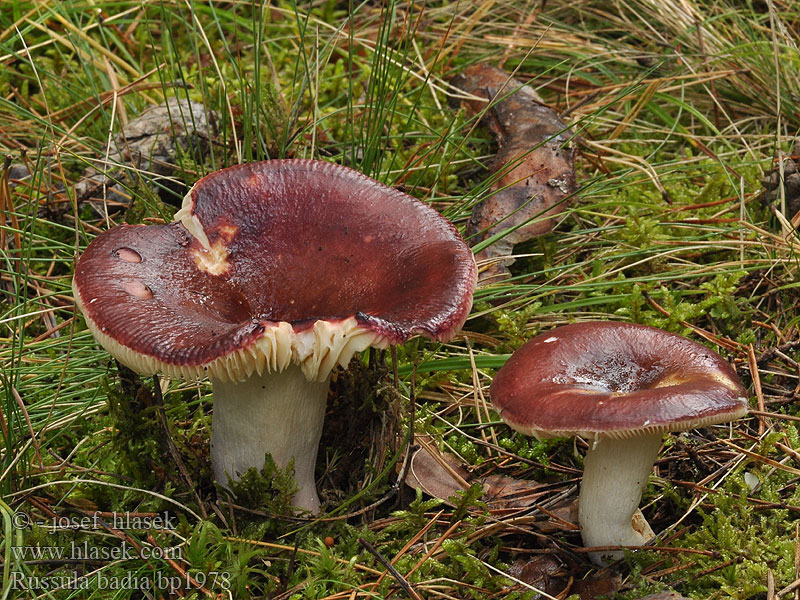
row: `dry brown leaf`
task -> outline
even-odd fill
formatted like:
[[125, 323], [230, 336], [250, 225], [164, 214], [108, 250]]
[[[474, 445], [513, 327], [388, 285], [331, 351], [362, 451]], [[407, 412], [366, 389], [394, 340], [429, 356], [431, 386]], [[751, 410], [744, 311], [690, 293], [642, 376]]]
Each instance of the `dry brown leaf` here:
[[509, 276], [507, 266], [513, 263], [512, 253], [514, 245], [550, 231], [555, 223], [554, 217], [564, 208], [566, 200], [575, 192], [574, 150], [570, 143], [571, 133], [555, 111], [545, 105], [536, 92], [500, 69], [486, 64], [471, 65], [451, 83], [474, 98], [460, 101], [469, 116], [473, 116], [485, 111], [482, 120], [496, 137], [498, 149], [491, 171], [500, 175], [490, 188], [491, 196], [475, 206], [468, 230], [468, 234], [479, 234], [474, 240], [480, 241], [508, 229], [515, 229], [476, 255], [477, 260], [491, 260], [487, 269], [481, 272], [480, 280], [498, 280]]
[[[413, 488], [418, 488], [428, 495], [442, 500], [450, 506], [455, 506], [450, 499], [457, 493], [466, 489], [476, 481], [480, 482], [484, 490], [483, 499], [493, 514], [508, 512], [518, 512], [527, 508], [538, 507], [538, 503], [548, 492], [541, 485], [534, 481], [493, 474], [482, 478], [477, 478], [460, 464], [457, 458], [449, 454], [440, 452], [434, 443], [423, 436], [418, 436], [420, 448], [412, 457], [406, 479], [406, 484]], [[577, 528], [577, 504], [575, 500], [565, 504], [551, 508], [546, 511], [552, 518], [535, 524], [542, 532], [550, 532], [558, 530], [573, 530]]]
[[568, 579], [568, 573], [563, 564], [558, 558], [551, 554], [537, 555], [529, 560], [518, 560], [509, 566], [508, 573], [516, 579], [552, 595], [557, 595], [565, 586]]

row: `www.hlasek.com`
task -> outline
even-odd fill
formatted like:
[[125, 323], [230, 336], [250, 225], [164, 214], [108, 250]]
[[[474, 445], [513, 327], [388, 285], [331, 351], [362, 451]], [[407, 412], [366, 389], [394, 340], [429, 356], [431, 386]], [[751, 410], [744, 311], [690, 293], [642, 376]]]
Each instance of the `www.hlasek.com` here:
[[124, 541], [119, 545], [113, 546], [97, 546], [89, 544], [89, 542], [77, 543], [73, 541], [64, 546], [11, 546], [12, 555], [17, 561], [38, 560], [60, 560], [79, 561], [83, 560], [102, 561], [113, 561], [143, 559], [154, 559], [183, 560], [182, 547], [178, 546], [164, 548], [157, 546], [142, 545], [137, 549]]
[[15, 571], [10, 574], [11, 589], [40, 591], [64, 589], [77, 590], [157, 590], [173, 594], [181, 590], [205, 588], [228, 590], [231, 585], [230, 573], [218, 571], [187, 573], [180, 575], [166, 575], [159, 572], [147, 575], [131, 571], [121, 575], [105, 574], [101, 572], [88, 575], [81, 575], [76, 572], [38, 577]]

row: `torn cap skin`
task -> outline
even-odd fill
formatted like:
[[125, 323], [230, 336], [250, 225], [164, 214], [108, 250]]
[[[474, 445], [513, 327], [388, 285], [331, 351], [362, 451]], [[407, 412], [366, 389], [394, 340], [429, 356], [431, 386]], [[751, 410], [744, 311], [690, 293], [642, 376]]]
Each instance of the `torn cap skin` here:
[[[491, 385], [492, 403], [505, 422], [518, 431], [541, 438], [581, 435], [589, 441], [579, 501], [579, 514], [584, 543], [587, 547], [641, 545], [654, 535], [637, 508], [665, 432], [685, 430], [738, 419], [747, 413], [747, 396], [732, 367], [721, 357], [705, 347], [684, 337], [647, 326], [612, 322], [586, 322], [559, 327], [539, 335], [520, 347], [497, 373]], [[622, 552], [592, 552], [592, 561], [603, 565], [607, 558], [619, 558]]]
[[212, 460], [218, 482], [236, 479], [249, 467], [262, 468], [265, 452], [271, 452], [278, 466], [293, 461], [299, 490], [294, 503], [315, 512], [318, 508], [313, 472], [330, 374], [337, 365], [345, 366], [354, 354], [371, 346], [385, 348], [419, 334], [438, 340], [449, 340], [463, 324], [471, 307], [476, 277], [474, 258], [454, 227], [426, 204], [343, 166], [310, 160], [275, 160], [230, 167], [203, 177], [188, 193], [173, 222], [166, 225], [118, 226], [96, 237], [76, 265], [73, 287], [76, 301], [97, 341], [121, 362], [139, 373], [193, 379], [209, 376], [214, 386]]

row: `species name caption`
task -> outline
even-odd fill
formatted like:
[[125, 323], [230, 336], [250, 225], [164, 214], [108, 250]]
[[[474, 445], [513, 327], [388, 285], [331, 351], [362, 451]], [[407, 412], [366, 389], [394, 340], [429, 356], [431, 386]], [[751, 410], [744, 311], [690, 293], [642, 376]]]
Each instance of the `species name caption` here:
[[[139, 568], [105, 573], [106, 564], [116, 566], [123, 561], [146, 561], [157, 559], [185, 565], [182, 545], [164, 547], [138, 540], [103, 537], [101, 545], [86, 541], [71, 541], [56, 545], [11, 545], [10, 550], [15, 564], [30, 567], [37, 564], [54, 565], [81, 564], [81, 569], [41, 575], [33, 575], [28, 568], [12, 570], [9, 577], [10, 589], [44, 591], [61, 589], [106, 590], [155, 590], [175, 593], [181, 590], [203, 588], [229, 590], [231, 586], [231, 574], [226, 571], [193, 571], [187, 568], [176, 573], [147, 572], [148, 563]], [[12, 525], [16, 530], [43, 529], [47, 535], [95, 531], [148, 531], [169, 532], [177, 529], [178, 518], [167, 513], [97, 512], [83, 515], [55, 516], [46, 520], [35, 520], [27, 513], [17, 512], [12, 515]]]

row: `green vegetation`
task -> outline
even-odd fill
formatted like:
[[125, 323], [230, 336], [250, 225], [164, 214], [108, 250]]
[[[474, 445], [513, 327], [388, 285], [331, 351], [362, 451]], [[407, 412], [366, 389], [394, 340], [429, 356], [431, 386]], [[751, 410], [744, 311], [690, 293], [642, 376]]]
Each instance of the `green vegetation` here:
[[[318, 598], [535, 598], [537, 594], [635, 597], [670, 588], [693, 598], [762, 599], [799, 580], [800, 438], [796, 422], [799, 379], [798, 241], [789, 197], [763, 194], [761, 180], [790, 153], [800, 125], [800, 12], [793, 3], [685, 2], [402, 2], [163, 0], [9, 0], [0, 12], [0, 153], [8, 157], [0, 181], [0, 559], [0, 599], [13, 598]], [[186, 188], [205, 173], [239, 162], [281, 157], [318, 158], [351, 166], [428, 202], [463, 231], [475, 204], [486, 197], [488, 170], [495, 149], [489, 131], [459, 109], [449, 78], [480, 60], [500, 65], [534, 87], [574, 130], [579, 191], [552, 233], [519, 245], [510, 280], [478, 288], [465, 335], [446, 345], [418, 339], [390, 353], [371, 352], [335, 378], [329, 405], [352, 408], [329, 415], [316, 471], [325, 512], [319, 519], [289, 513], [292, 480], [273, 464], [248, 475], [232, 497], [214, 485], [208, 457], [212, 404], [207, 383], [143, 380], [120, 367], [97, 345], [74, 308], [71, 287], [73, 262], [95, 235], [116, 223], [169, 221]], [[757, 407], [781, 417], [761, 417], [668, 437], [642, 502], [643, 513], [661, 536], [654, 547], [630, 553], [625, 561], [598, 572], [581, 552], [579, 536], [566, 520], [547, 517], [576, 497], [582, 442], [524, 439], [503, 425], [485, 398], [493, 373], [523, 341], [556, 325], [587, 319], [627, 320], [685, 334], [729, 357]], [[200, 103], [203, 112], [184, 111], [169, 129], [194, 129], [202, 117], [210, 123], [202, 148], [183, 146], [170, 173], [154, 175], [155, 166], [103, 167], [126, 143], [118, 136], [127, 123], [170, 97]], [[532, 480], [546, 485], [522, 510], [481, 496], [475, 484], [447, 503], [407, 488], [397, 477], [409, 474], [409, 450], [422, 444], [437, 447], [469, 466], [471, 479], [503, 475], [528, 492]], [[89, 166], [109, 178], [83, 195], [75, 188]]]

